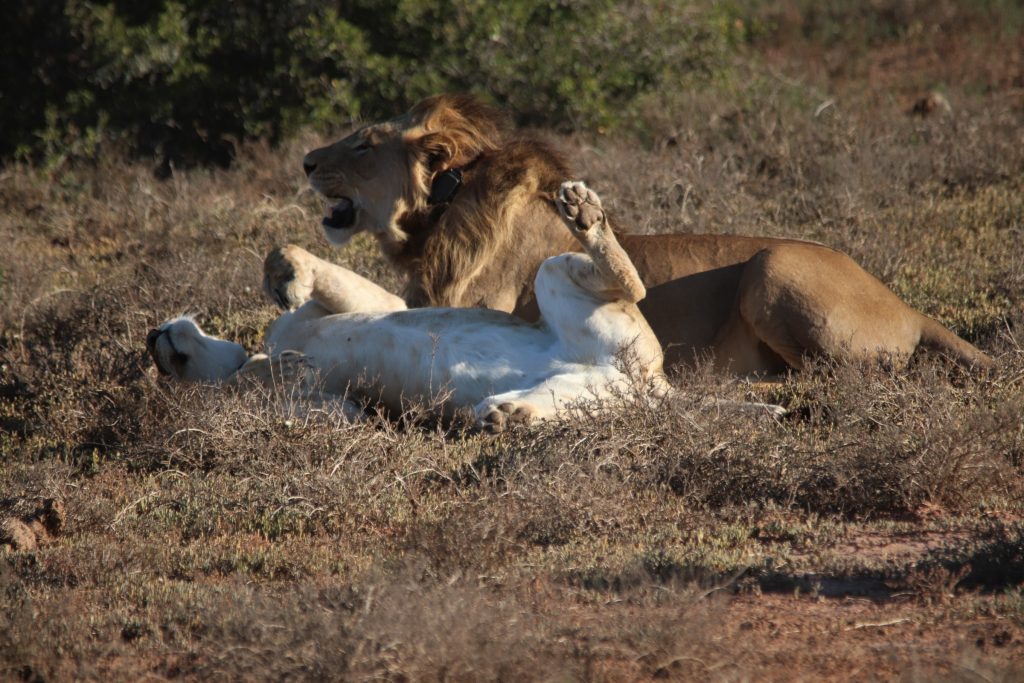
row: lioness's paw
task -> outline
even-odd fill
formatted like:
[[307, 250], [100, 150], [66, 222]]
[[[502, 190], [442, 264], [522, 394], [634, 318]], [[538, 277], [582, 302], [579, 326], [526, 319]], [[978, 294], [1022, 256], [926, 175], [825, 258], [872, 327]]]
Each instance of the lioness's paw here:
[[305, 250], [292, 244], [272, 250], [267, 256], [264, 263], [263, 291], [276, 305], [285, 310], [294, 310], [311, 299], [315, 280], [312, 264], [315, 257]]
[[585, 233], [605, 221], [605, 214], [599, 196], [581, 181], [568, 181], [561, 184], [556, 203], [565, 221], [572, 230]]
[[287, 387], [290, 392], [310, 393], [316, 380], [316, 373], [308, 357], [303, 353], [291, 350], [287, 350], [272, 357], [262, 353], [253, 355], [236, 371], [236, 382], [251, 381], [269, 388]]
[[477, 410], [477, 423], [479, 428], [491, 434], [500, 433], [510, 426], [516, 424], [527, 424], [533, 420], [536, 411], [532, 405], [526, 403], [504, 402], [498, 405], [489, 404]]

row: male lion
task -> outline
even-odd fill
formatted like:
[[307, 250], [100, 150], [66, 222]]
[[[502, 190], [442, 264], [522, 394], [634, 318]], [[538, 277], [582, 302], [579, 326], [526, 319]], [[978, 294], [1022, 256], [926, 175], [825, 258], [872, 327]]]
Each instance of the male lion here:
[[[385, 256], [409, 275], [404, 299], [409, 306], [479, 306], [510, 312], [530, 320], [536, 315], [532, 277], [545, 258], [576, 247], [560, 223], [554, 197], [561, 181], [571, 176], [562, 158], [545, 143], [512, 132], [497, 112], [468, 96], [442, 95], [423, 100], [401, 117], [363, 128], [334, 144], [308, 153], [302, 161], [312, 187], [329, 200], [323, 228], [329, 241], [341, 246], [361, 230], [374, 234]], [[618, 235], [649, 292], [639, 306], [664, 348], [667, 363], [686, 362], [709, 355], [717, 367], [739, 374], [773, 375], [802, 366], [808, 356], [891, 361], [902, 365], [919, 346], [937, 351], [966, 366], [990, 367], [992, 359], [933, 320], [912, 309], [846, 255], [817, 243], [786, 239], [706, 235]], [[295, 271], [309, 271], [314, 257], [295, 247], [288, 252]], [[284, 307], [293, 305], [285, 285], [277, 298]]]
[[[321, 262], [315, 273], [292, 274], [287, 248], [270, 253], [264, 265], [268, 292], [276, 292], [286, 271], [288, 281], [307, 280], [312, 285], [303, 292], [289, 291], [307, 300], [298, 310], [283, 313], [266, 331], [267, 353], [249, 357], [240, 345], [205, 335], [189, 317], [170, 320], [148, 334], [146, 346], [161, 372], [183, 380], [239, 383], [245, 377], [272, 384], [283, 372], [301, 388], [339, 398], [358, 392], [361, 378], [373, 380], [366, 397], [400, 411], [404, 400], [445, 400], [445, 408], [472, 405], [482, 427], [497, 432], [508, 422], [549, 418], [580, 397], [603, 398], [640, 382], [657, 395], [667, 391], [660, 344], [635, 304], [646, 292], [637, 272], [608, 226], [598, 197], [581, 183], [564, 183], [556, 202], [570, 236], [579, 241], [585, 253], [567, 253], [546, 259], [537, 272], [535, 289], [542, 320], [533, 325], [507, 313], [480, 309], [423, 308], [407, 311], [404, 301], [342, 267]], [[778, 406], [746, 405], [778, 415]], [[311, 368], [320, 374], [315, 385], [305, 371]], [[354, 405], [342, 404], [347, 415], [359, 413]], [[635, 367], [623, 366], [624, 355], [635, 361]]]

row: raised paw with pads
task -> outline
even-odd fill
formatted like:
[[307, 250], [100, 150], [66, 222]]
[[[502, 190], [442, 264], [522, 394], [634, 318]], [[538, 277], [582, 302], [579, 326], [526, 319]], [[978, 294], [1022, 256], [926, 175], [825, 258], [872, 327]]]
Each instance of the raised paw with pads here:
[[567, 181], [562, 184], [558, 194], [557, 203], [560, 213], [573, 230], [585, 232], [605, 221], [605, 214], [599, 196], [581, 181]]

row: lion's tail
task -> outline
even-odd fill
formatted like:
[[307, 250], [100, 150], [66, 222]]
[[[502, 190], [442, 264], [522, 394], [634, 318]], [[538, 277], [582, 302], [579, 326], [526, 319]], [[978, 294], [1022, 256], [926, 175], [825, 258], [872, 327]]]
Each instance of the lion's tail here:
[[995, 367], [995, 362], [991, 357], [957, 335], [938, 322], [929, 317], [922, 315], [922, 327], [920, 345], [931, 350], [947, 356], [964, 367], [977, 370], [988, 370]]

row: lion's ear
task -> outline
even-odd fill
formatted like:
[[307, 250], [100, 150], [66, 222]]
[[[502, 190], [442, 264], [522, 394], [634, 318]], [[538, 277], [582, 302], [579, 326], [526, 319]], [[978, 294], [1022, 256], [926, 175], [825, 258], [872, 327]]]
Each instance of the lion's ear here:
[[413, 125], [407, 142], [419, 151], [432, 172], [465, 166], [484, 152], [497, 149], [503, 134], [503, 118], [494, 110], [470, 96], [460, 95], [441, 95], [426, 99], [415, 105], [408, 115]]
[[415, 142], [427, 164], [428, 168], [433, 172], [461, 166], [469, 161], [458, 159], [458, 145], [452, 137], [441, 132], [423, 134]]
[[421, 156], [426, 162], [429, 169], [433, 172], [466, 166], [478, 157], [482, 153], [492, 148], [489, 140], [482, 140], [476, 137], [472, 133], [462, 129], [446, 129], [440, 131], [424, 133], [411, 142], [420, 150]]

